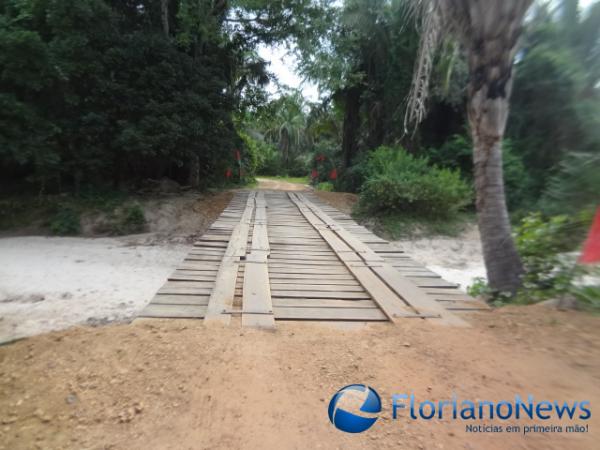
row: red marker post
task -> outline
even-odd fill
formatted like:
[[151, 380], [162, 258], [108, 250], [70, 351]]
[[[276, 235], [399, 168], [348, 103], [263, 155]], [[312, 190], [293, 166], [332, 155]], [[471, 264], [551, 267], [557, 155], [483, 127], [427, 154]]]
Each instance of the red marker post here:
[[598, 207], [595, 217], [586, 240], [583, 247], [583, 251], [581, 256], [579, 262], [583, 264], [592, 264], [600, 262], [600, 207]]

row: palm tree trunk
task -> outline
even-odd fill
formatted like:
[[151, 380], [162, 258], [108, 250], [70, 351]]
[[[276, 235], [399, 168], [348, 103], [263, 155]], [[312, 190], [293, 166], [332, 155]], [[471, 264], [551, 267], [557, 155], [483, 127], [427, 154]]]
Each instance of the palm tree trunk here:
[[168, 39], [170, 30], [169, 29], [169, 0], [161, 0], [161, 19], [164, 36], [165, 35]]
[[347, 168], [351, 166], [358, 147], [357, 139], [360, 123], [360, 111], [361, 89], [357, 86], [353, 86], [345, 89], [345, 107], [343, 125], [342, 149], [344, 160], [344, 167]]
[[523, 268], [511, 234], [511, 227], [506, 205], [502, 161], [502, 142], [509, 110], [509, 100], [512, 83], [512, 45], [484, 45], [471, 47], [469, 58], [470, 81], [468, 89], [468, 116], [474, 147], [474, 167], [476, 198], [478, 221], [489, 285], [493, 290], [513, 293], [520, 287]]

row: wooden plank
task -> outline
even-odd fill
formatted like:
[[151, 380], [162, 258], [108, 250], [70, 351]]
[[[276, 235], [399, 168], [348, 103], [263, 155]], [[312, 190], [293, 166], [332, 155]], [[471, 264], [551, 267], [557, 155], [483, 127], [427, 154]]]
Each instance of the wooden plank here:
[[327, 242], [341, 260], [378, 305], [389, 319], [396, 322], [403, 314], [408, 314], [413, 313], [396, 294], [389, 289], [368, 267], [357, 267], [351, 263], [361, 260], [343, 240], [330, 230], [303, 202], [300, 196], [290, 192], [288, 195], [304, 217], [321, 235]]
[[209, 295], [169, 295], [157, 294], [152, 300], [150, 304], [161, 304], [184, 305], [201, 305], [206, 306], [208, 302]]
[[331, 264], [333, 262], [337, 262], [340, 260], [334, 255], [331, 256], [327, 255], [313, 255], [291, 254], [286, 255], [284, 254], [276, 254], [270, 253], [270, 262], [279, 261], [323, 261], [327, 264]]
[[270, 264], [275, 267], [280, 266], [289, 266], [310, 267], [314, 266], [321, 267], [330, 267], [340, 260], [338, 259], [331, 261], [326, 261], [307, 259], [294, 259], [270, 258]]
[[343, 275], [347, 273], [342, 267], [338, 268], [337, 267], [315, 268], [310, 268], [295, 266], [277, 266], [269, 265], [269, 272], [272, 274], [295, 274], [334, 275]]
[[371, 300], [338, 300], [324, 299], [302, 298], [273, 298], [273, 307], [317, 307], [340, 308], [373, 308], [377, 309], [379, 307]]
[[271, 279], [271, 286], [272, 292], [278, 292], [282, 290], [294, 291], [298, 291], [302, 292], [307, 291], [317, 291], [340, 292], [364, 292], [363, 288], [358, 283], [346, 285], [340, 284], [330, 284], [330, 281], [322, 281], [328, 284], [315, 284], [313, 280], [306, 280], [311, 283], [304, 284], [290, 283], [289, 280], [283, 280], [283, 283], [275, 283]]
[[219, 265], [217, 264], [204, 264], [196, 262], [185, 262], [177, 266], [177, 270], [183, 270], [203, 272], [217, 272]]
[[[385, 282], [385, 285], [390, 287], [398, 296], [413, 307], [419, 314], [428, 315], [439, 315], [444, 323], [451, 325], [462, 326], [468, 326], [467, 322], [455, 315], [449, 312], [441, 305], [430, 297], [410, 280], [405, 278], [380, 256], [370, 248], [361, 243], [354, 237], [334, 222], [324, 213], [320, 212], [318, 217], [331, 229], [347, 244], [364, 258], [365, 261], [379, 261], [378, 265], [363, 269], [357, 268], [357, 270], [363, 270], [373, 271], [381, 281]], [[290, 194], [290, 196], [294, 195], [297, 199], [297, 201], [305, 205], [306, 210], [312, 211], [317, 208], [313, 205], [301, 194]], [[377, 302], [377, 299], [366, 287], [360, 279], [359, 280]]]
[[247, 244], [249, 229], [249, 222], [252, 216], [255, 204], [254, 199], [255, 193], [249, 193], [244, 209], [239, 221], [234, 228], [217, 273], [215, 284], [210, 296], [205, 319], [205, 323], [213, 323], [230, 324], [231, 315], [225, 312], [231, 309], [235, 295], [235, 287], [239, 269], [240, 257], [245, 255]]
[[210, 295], [213, 289], [209, 288], [178, 287], [163, 287], [159, 289], [158, 294], [181, 295]]
[[274, 311], [276, 319], [281, 320], [318, 320], [341, 321], [387, 321], [388, 319], [379, 308], [369, 309], [371, 308], [315, 308], [301, 307], [297, 308], [291, 307], [274, 307]]
[[168, 281], [205, 281], [214, 283], [215, 279], [215, 276], [210, 276], [196, 275], [178, 271], [176, 271], [168, 277]]
[[244, 281], [242, 297], [242, 326], [273, 329], [275, 325], [269, 279], [269, 272], [267, 261], [269, 250], [269, 238], [267, 232], [267, 224], [266, 203], [264, 197], [264, 192], [259, 192], [255, 200], [256, 211], [255, 216], [255, 224], [252, 235], [251, 252], [246, 258]]
[[153, 304], [151, 303], [144, 308], [139, 315], [139, 317], [156, 318], [203, 318], [206, 312], [206, 306], [194, 305], [171, 305]]
[[319, 273], [315, 274], [307, 273], [294, 273], [290, 274], [284, 273], [277, 273], [270, 269], [270, 277], [272, 284], [277, 280], [281, 279], [288, 280], [316, 280], [349, 281], [356, 280], [349, 273], [341, 274], [327, 274]]
[[272, 297], [299, 297], [320, 298], [343, 299], [370, 299], [370, 296], [365, 292], [341, 292], [301, 290], [282, 290], [273, 288], [271, 293]]

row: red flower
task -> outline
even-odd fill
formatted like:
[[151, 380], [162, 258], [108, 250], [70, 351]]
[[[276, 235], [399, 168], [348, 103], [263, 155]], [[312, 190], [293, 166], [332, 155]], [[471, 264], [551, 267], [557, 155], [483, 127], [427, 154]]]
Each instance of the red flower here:
[[337, 178], [337, 169], [335, 168], [333, 168], [330, 173], [329, 176], [331, 180], [336, 180]]
[[229, 168], [227, 168], [225, 175], [227, 179], [231, 178], [232, 174], [232, 170]]
[[311, 177], [312, 179], [316, 179], [318, 177], [318, 173], [316, 169], [312, 169], [311, 173]]

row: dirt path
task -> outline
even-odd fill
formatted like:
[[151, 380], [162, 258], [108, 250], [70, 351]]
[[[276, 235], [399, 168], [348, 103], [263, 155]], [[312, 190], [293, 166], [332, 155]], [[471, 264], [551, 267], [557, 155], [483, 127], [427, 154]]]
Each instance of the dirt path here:
[[[305, 324], [282, 324], [273, 332], [240, 329], [239, 324], [224, 328], [208, 328], [192, 321], [147, 321], [96, 328], [81, 328], [39, 336], [0, 348], [0, 407], [3, 423], [0, 429], [0, 449], [102, 448], [121, 449], [212, 449], [397, 448], [420, 449], [596, 449], [600, 433], [598, 414], [590, 419], [588, 434], [523, 434], [466, 433], [464, 421], [438, 420], [410, 420], [404, 411], [398, 420], [391, 420], [390, 395], [414, 392], [419, 400], [449, 400], [454, 392], [460, 399], [514, 399], [515, 394], [549, 400], [591, 400], [592, 410], [600, 401], [600, 319], [577, 313], [561, 313], [538, 307], [509, 308], [473, 318], [474, 328], [462, 329], [435, 326], [426, 321], [407, 320], [404, 326], [373, 325], [352, 330]], [[327, 403], [338, 388], [351, 383], [367, 383], [376, 389], [382, 397], [384, 410], [372, 429], [359, 435], [344, 434], [327, 421]], [[535, 421], [523, 420], [509, 423], [525, 425]], [[486, 424], [507, 425], [501, 419]]]
[[271, 190], [294, 191], [304, 191], [310, 189], [308, 185], [297, 183], [293, 183], [281, 180], [276, 180], [268, 179], [257, 177], [256, 179], [258, 184], [256, 189], [265, 190]]

